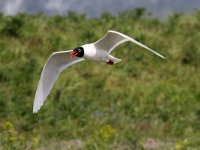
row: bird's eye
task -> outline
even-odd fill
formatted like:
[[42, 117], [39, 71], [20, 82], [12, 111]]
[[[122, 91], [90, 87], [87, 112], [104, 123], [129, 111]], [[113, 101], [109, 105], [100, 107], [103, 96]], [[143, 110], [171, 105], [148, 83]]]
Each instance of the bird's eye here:
[[79, 50], [78, 48], [78, 52], [81, 52], [80, 48]]

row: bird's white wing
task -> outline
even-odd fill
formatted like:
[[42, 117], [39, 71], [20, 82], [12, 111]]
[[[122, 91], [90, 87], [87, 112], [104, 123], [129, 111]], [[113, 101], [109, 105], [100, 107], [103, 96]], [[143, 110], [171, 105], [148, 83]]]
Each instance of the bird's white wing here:
[[43, 69], [38, 85], [35, 96], [33, 108], [33, 113], [35, 113], [40, 109], [54, 84], [57, 78], [61, 71], [67, 67], [83, 60], [85, 59], [81, 58], [77, 58], [79, 57], [71, 58], [70, 59], [70, 54], [71, 50], [69, 51], [62, 51], [53, 53], [48, 59]]
[[123, 36], [120, 35], [119, 32], [114, 31], [110, 30], [101, 38], [101, 39], [94, 43], [94, 45], [97, 49], [101, 50], [105, 50], [109, 52], [110, 52], [117, 46], [129, 40]]
[[128, 36], [116, 31], [110, 30], [101, 38], [101, 39], [94, 43], [94, 45], [97, 49], [102, 50], [108, 50], [106, 51], [110, 52], [117, 46], [125, 42], [129, 41], [135, 43], [135, 44], [140, 46], [150, 51], [160, 57], [164, 59], [166, 58], [157, 52], [151, 49], [143, 44]]

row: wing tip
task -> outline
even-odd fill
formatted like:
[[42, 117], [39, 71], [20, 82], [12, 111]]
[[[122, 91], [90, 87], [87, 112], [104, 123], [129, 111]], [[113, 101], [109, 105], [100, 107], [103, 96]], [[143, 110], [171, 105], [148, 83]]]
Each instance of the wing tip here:
[[165, 59], [166, 61], [166, 57], [162, 56], [161, 58]]
[[36, 114], [38, 112], [34, 110], [33, 109], [33, 114]]
[[33, 114], [36, 114], [39, 110], [41, 108], [38, 109], [34, 107], [33, 108]]
[[162, 55], [157, 53], [157, 56], [161, 57], [162, 59], [167, 60], [165, 59], [167, 58]]
[[43, 104], [39, 105], [36, 105], [36, 103], [34, 103], [33, 108], [33, 114], [35, 114], [39, 111]]

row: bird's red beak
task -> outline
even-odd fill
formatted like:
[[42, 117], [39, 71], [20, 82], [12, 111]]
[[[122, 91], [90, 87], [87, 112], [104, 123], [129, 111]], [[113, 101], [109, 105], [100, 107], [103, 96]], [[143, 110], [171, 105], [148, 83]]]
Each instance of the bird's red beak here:
[[76, 57], [77, 53], [73, 51], [71, 51], [70, 54], [70, 58], [72, 58]]

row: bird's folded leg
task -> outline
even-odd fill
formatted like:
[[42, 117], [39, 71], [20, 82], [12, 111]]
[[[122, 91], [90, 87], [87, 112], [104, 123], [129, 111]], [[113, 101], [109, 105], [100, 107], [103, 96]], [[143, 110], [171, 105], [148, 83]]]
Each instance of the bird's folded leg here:
[[113, 61], [109, 60], [107, 63], [107, 64], [112, 65], [115, 63]]

